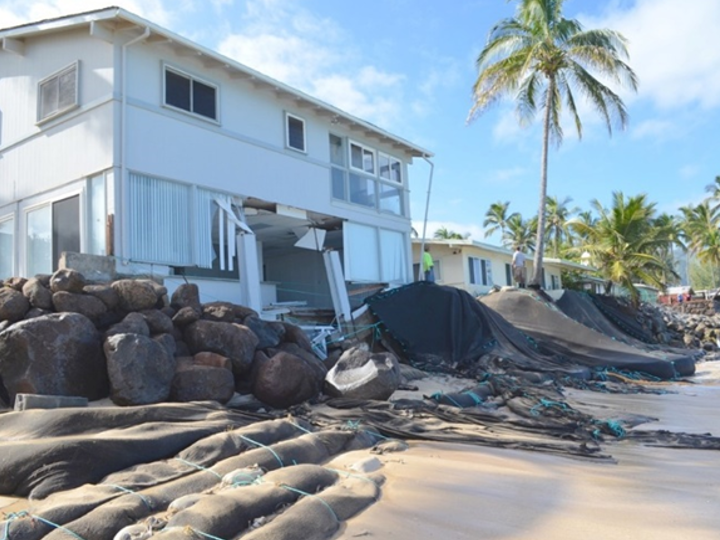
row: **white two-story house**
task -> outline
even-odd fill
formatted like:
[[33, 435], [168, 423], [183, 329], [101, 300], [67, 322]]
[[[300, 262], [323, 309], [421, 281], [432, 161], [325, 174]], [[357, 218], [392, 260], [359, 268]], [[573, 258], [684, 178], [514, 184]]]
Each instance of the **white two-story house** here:
[[165, 278], [170, 287], [185, 280], [199, 283], [205, 299], [240, 301], [257, 308], [275, 302], [306, 302], [309, 306], [332, 307], [343, 288], [368, 283], [402, 284], [412, 280], [408, 169], [414, 158], [430, 157], [426, 150], [124, 10], [113, 7], [0, 30], [0, 277], [52, 273], [62, 252], [109, 256], [121, 274], [150, 274]]

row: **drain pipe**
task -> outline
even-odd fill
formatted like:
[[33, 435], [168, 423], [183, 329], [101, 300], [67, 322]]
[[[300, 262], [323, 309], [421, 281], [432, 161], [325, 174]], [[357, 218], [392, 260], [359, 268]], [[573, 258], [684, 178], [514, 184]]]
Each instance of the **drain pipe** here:
[[427, 193], [425, 212], [423, 223], [420, 251], [420, 259], [417, 280], [420, 281], [424, 280], [423, 261], [425, 244], [428, 215], [432, 185], [434, 168], [434, 163], [428, 159], [428, 155], [422, 155], [423, 159], [430, 165], [430, 170]]
[[117, 221], [117, 202], [120, 201], [121, 227], [121, 232], [122, 260], [128, 260], [128, 227], [127, 204], [128, 194], [127, 177], [126, 152], [127, 136], [126, 132], [127, 116], [127, 49], [131, 46], [149, 37], [151, 32], [150, 27], [146, 26], [143, 33], [127, 42], [121, 46], [121, 69], [122, 73], [121, 86], [121, 104], [120, 133], [119, 137], [120, 143], [119, 151], [120, 171], [120, 175], [119, 182], [115, 180], [115, 202], [116, 223]]

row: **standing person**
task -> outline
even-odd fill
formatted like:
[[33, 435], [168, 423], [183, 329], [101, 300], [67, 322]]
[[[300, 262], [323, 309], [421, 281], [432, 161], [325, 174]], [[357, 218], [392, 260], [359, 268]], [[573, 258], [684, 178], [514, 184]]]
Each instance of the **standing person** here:
[[432, 256], [429, 251], [429, 247], [425, 246], [423, 255], [422, 260], [423, 269], [425, 278], [425, 281], [431, 282], [435, 282], [434, 265]]
[[520, 246], [516, 246], [516, 249], [513, 255], [512, 260], [512, 271], [513, 277], [517, 284], [519, 288], [525, 288], [525, 255], [521, 250]]

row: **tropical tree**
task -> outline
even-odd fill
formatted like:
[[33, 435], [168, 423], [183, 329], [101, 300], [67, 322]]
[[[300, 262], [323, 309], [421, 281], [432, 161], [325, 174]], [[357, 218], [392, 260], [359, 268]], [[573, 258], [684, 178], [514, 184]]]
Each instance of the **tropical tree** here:
[[506, 228], [502, 241], [503, 245], [508, 248], [513, 247], [519, 247], [524, 251], [533, 251], [535, 247], [534, 233], [536, 229], [537, 220], [536, 216], [528, 220], [523, 220], [522, 216], [516, 213], [510, 216], [507, 221]]
[[444, 240], [461, 239], [465, 239], [469, 237], [469, 234], [463, 235], [454, 231], [448, 229], [444, 226], [441, 227], [434, 232], [434, 238]]
[[713, 205], [711, 197], [696, 205], [690, 205], [680, 208], [681, 216], [680, 226], [683, 232], [689, 251], [698, 258], [700, 262], [710, 265], [714, 281], [715, 281], [716, 269], [720, 264], [720, 205]]
[[621, 34], [607, 29], [585, 30], [577, 20], [564, 18], [562, 11], [564, 0], [518, 0], [516, 16], [502, 20], [492, 28], [485, 46], [477, 58], [478, 76], [473, 88], [473, 104], [468, 117], [469, 122], [484, 112], [500, 98], [509, 95], [514, 96], [517, 112], [523, 125], [529, 123], [541, 108], [543, 115], [541, 174], [534, 272], [529, 285], [539, 287], [541, 282], [546, 212], [548, 150], [551, 141], [559, 146], [563, 136], [560, 120], [566, 109], [574, 123], [578, 136], [582, 138], [582, 126], [573, 89], [577, 89], [599, 113], [611, 134], [613, 125], [625, 128], [628, 116], [622, 99], [588, 70], [593, 70], [603, 77], [620, 84], [627, 83], [634, 91], [637, 86], [636, 75], [622, 59], [627, 57], [626, 40]]
[[485, 229], [485, 233], [484, 236], [487, 237], [499, 230], [501, 234], [501, 238], [504, 237], [507, 226], [508, 219], [513, 216], [517, 215], [517, 212], [508, 214], [509, 201], [504, 202], [498, 201], [491, 204], [485, 215], [485, 219], [482, 224]]
[[546, 237], [548, 246], [552, 249], [553, 256], [557, 258], [560, 256], [563, 242], [567, 242], [570, 238], [568, 223], [571, 216], [579, 210], [578, 208], [568, 208], [568, 204], [572, 201], [572, 198], [568, 197], [561, 201], [556, 197], [548, 196], [546, 200]]
[[613, 283], [621, 284], [629, 293], [632, 300], [637, 303], [639, 299], [639, 294], [634, 284], [638, 280], [662, 289], [666, 286], [661, 277], [669, 273], [675, 275], [673, 269], [657, 255], [659, 247], [667, 243], [668, 231], [654, 225], [655, 203], [650, 203], [644, 194], [626, 198], [622, 192], [613, 192], [612, 208], [606, 209], [595, 199], [591, 203], [599, 217], [592, 228], [579, 221], [574, 223], [574, 228], [579, 229], [586, 241], [574, 248], [581, 252], [588, 252], [591, 257], [591, 263], [607, 282], [606, 293]]

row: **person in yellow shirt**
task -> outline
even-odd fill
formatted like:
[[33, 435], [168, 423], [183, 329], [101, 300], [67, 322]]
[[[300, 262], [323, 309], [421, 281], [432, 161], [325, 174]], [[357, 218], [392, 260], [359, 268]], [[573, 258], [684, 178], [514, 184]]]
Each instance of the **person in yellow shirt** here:
[[434, 265], [432, 256], [429, 251], [429, 247], [425, 245], [425, 249], [423, 255], [423, 268], [425, 279], [425, 281], [431, 282], [435, 282]]

